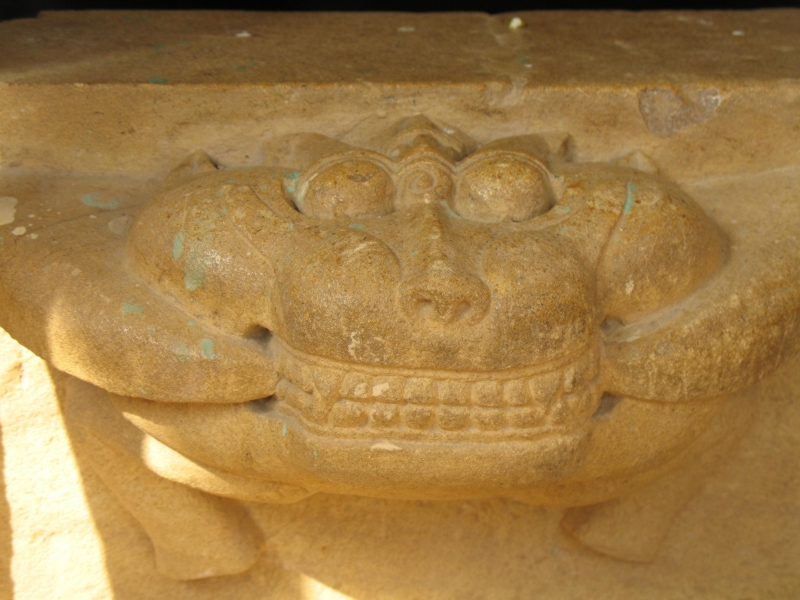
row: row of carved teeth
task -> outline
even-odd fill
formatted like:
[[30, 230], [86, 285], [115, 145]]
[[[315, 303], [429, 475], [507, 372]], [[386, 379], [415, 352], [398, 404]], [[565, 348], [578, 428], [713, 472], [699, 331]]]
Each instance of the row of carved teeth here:
[[448, 379], [431, 377], [406, 377], [399, 375], [375, 375], [324, 366], [307, 364], [282, 350], [278, 358], [278, 371], [284, 378], [308, 394], [319, 395], [318, 400], [332, 408], [335, 402], [343, 399], [358, 403], [464, 406], [479, 406], [488, 408], [533, 406], [545, 407], [561, 393], [570, 393], [583, 387], [599, 373], [599, 352], [593, 349], [568, 365], [550, 372], [530, 376], [505, 379], [488, 377], [483, 380]]
[[600, 396], [600, 386], [596, 380], [571, 394], [563, 394], [548, 405], [537, 405], [505, 407], [457, 406], [440, 405], [430, 406], [410, 404], [367, 403], [344, 399], [337, 401], [328, 414], [316, 398], [284, 380], [279, 385], [278, 395], [290, 407], [300, 412], [303, 417], [318, 424], [329, 424], [336, 428], [373, 430], [377, 433], [388, 431], [424, 431], [428, 430], [459, 431], [520, 431], [543, 428], [547, 426], [560, 427], [572, 423], [579, 423], [590, 417], [596, 409]]

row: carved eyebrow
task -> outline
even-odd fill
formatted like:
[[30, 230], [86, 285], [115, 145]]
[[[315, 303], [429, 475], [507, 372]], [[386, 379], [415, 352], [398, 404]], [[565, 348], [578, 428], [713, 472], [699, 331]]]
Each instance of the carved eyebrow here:
[[532, 154], [520, 150], [500, 148], [493, 148], [485, 150], [481, 149], [469, 155], [457, 164], [457, 173], [493, 158], [504, 156], [520, 159], [523, 162], [527, 163], [536, 168], [548, 179], [552, 177], [551, 171], [541, 159]]
[[286, 222], [295, 222], [300, 220], [304, 215], [290, 205], [287, 199], [282, 194], [276, 202], [271, 196], [262, 196], [257, 189], [250, 185], [247, 186], [262, 203], [268, 209], [279, 219]]

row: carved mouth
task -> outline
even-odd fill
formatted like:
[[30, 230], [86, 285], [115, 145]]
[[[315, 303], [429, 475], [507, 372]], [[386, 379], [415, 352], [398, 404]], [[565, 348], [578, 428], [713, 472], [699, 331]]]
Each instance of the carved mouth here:
[[294, 416], [308, 429], [319, 435], [347, 438], [412, 439], [533, 439], [549, 433], [573, 431], [585, 424], [597, 408], [602, 391], [599, 381], [600, 353], [596, 345], [558, 361], [527, 368], [494, 372], [468, 372], [401, 369], [339, 362], [299, 352], [274, 339], [272, 346], [281, 378], [277, 386], [273, 406], [276, 411]]

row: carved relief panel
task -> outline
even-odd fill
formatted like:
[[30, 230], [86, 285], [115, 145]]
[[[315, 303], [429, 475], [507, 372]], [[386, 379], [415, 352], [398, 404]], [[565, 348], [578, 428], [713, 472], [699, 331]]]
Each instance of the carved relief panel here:
[[[565, 505], [564, 528], [584, 544], [606, 555], [631, 561], [652, 559], [674, 516], [745, 427], [751, 408], [726, 400], [728, 394], [757, 381], [797, 348], [800, 285], [790, 269], [762, 269], [747, 248], [736, 247], [693, 198], [646, 162], [588, 163], [574, 161], [570, 136], [525, 134], [480, 144], [458, 130], [419, 115], [401, 121], [364, 149], [310, 132], [268, 139], [262, 167], [222, 168], [201, 151], [186, 158], [138, 211], [105, 214], [108, 230], [99, 234], [87, 216], [51, 234], [67, 251], [60, 255], [38, 250], [5, 263], [0, 278], [19, 281], [23, 263], [50, 267], [10, 295], [7, 304], [23, 318], [2, 325], [59, 367], [109, 392], [75, 382], [69, 392], [67, 419], [92, 456], [98, 473], [151, 536], [162, 573], [186, 579], [243, 572], [257, 559], [260, 545], [257, 529], [237, 501], [290, 502], [321, 492], [412, 499], [507, 497], [527, 503]], [[45, 335], [29, 324], [40, 314], [51, 314]]]

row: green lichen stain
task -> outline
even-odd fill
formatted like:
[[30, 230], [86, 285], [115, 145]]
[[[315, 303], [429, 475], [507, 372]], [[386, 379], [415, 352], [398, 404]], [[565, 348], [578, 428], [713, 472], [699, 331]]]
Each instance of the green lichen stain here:
[[177, 43], [177, 45], [182, 47], [186, 47], [190, 46], [190, 42], [182, 41], [181, 41]]
[[524, 64], [532, 62], [530, 58], [526, 56], [527, 57], [522, 57], [516, 60], [521, 64]]
[[154, 84], [168, 84], [169, 80], [165, 78], [158, 77], [154, 77], [149, 80], [149, 83]]
[[146, 327], [146, 331], [149, 335], [154, 336], [156, 333], [156, 329], [153, 325], [149, 325]]
[[91, 192], [84, 195], [81, 199], [82, 204], [92, 207], [107, 210], [117, 210], [122, 204], [122, 200], [118, 198], [115, 198], [107, 202], [104, 202], [99, 199], [101, 193], [97, 192]]
[[183, 252], [183, 244], [185, 237], [184, 231], [180, 231], [174, 236], [173, 247], [173, 256], [174, 260], [178, 260]]
[[188, 360], [191, 356], [191, 352], [186, 344], [179, 344], [172, 348], [177, 357], [181, 362]]
[[184, 282], [186, 289], [190, 291], [195, 291], [204, 285], [206, 276], [206, 266], [201, 258], [191, 252], [188, 257], [185, 271]]
[[140, 388], [140, 393], [143, 395], [147, 395], [147, 391], [146, 390], [142, 388], [141, 390]]
[[122, 311], [123, 315], [142, 315], [144, 312], [144, 308], [142, 305], [128, 302], [122, 302]]
[[190, 326], [195, 326], [195, 322], [193, 321], [188, 321], [187, 325], [188, 324]]
[[357, 223], [353, 223], [348, 226], [350, 229], [359, 230], [365, 230], [366, 226], [362, 224]]
[[571, 207], [562, 205], [559, 205], [554, 208], [555, 211], [564, 214], [571, 212]]
[[211, 360], [215, 359], [219, 356], [214, 352], [214, 341], [208, 338], [203, 338], [201, 341], [201, 354], [203, 358]]
[[284, 438], [287, 434], [287, 427], [286, 423], [284, 423], [282, 429], [282, 436], [284, 436]]
[[205, 282], [205, 272], [201, 265], [194, 265], [187, 268], [184, 279], [184, 283], [187, 290], [194, 291], [202, 287]]
[[294, 194], [296, 189], [296, 183], [300, 176], [301, 172], [299, 171], [295, 171], [293, 172], [285, 172], [284, 177], [287, 181], [285, 185], [286, 189], [290, 194]]
[[245, 71], [247, 67], [244, 65], [240, 65], [235, 67], [235, 70], [240, 71]]
[[629, 214], [634, 206], [635, 200], [636, 184], [633, 182], [627, 182], [626, 197], [623, 207], [623, 214], [625, 215]]
[[461, 219], [462, 217], [453, 211], [449, 205], [446, 201], [441, 201], [440, 203], [441, 205], [444, 209], [447, 214], [452, 218]]

